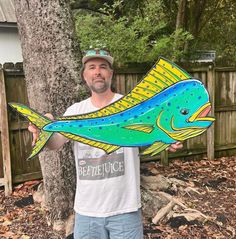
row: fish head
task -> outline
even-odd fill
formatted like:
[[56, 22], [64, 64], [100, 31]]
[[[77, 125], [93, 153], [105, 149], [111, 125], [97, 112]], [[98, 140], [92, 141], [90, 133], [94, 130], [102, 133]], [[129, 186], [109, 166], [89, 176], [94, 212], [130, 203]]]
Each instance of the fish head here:
[[170, 135], [173, 139], [180, 140], [184, 140], [198, 135], [202, 133], [209, 127], [210, 127], [215, 119], [212, 117], [208, 116], [211, 109], [211, 104], [209, 100], [209, 94], [201, 81], [194, 79], [178, 82], [164, 104], [163, 110], [160, 115], [157, 121], [158, 126], [164, 129], [164, 131]]

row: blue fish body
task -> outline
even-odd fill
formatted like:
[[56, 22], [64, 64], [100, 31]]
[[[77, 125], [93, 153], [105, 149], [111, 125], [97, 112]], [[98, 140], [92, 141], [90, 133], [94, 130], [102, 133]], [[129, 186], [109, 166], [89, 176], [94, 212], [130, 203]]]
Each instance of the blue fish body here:
[[[97, 118], [74, 120], [62, 120], [50, 123], [43, 128], [43, 130], [53, 132], [63, 132], [72, 134], [109, 144], [123, 146], [145, 146], [150, 145], [157, 141], [161, 141], [166, 144], [170, 144], [179, 140], [174, 137], [176, 132], [172, 126], [179, 129], [187, 128], [187, 130], [194, 128], [205, 129], [211, 125], [213, 121], [199, 121], [189, 122], [188, 119], [204, 105], [209, 104], [209, 96], [203, 84], [197, 80], [193, 79], [179, 82], [166, 89], [153, 97], [133, 107], [112, 115]], [[129, 126], [134, 126], [136, 125], [148, 125], [153, 129], [150, 133], [138, 130], [130, 130]], [[173, 132], [172, 136], [166, 132]], [[159, 123], [161, 127], [158, 126], [157, 121], [159, 119]]]

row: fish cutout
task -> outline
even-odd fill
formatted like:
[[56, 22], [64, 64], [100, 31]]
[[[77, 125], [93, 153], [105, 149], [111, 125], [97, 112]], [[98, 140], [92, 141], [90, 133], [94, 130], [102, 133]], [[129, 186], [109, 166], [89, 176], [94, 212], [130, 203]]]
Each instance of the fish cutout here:
[[208, 93], [202, 82], [193, 78], [186, 72], [178, 66], [170, 61], [161, 57], [141, 81], [136, 86], [134, 89], [117, 101], [95, 112], [79, 115], [58, 117], [53, 121], [41, 115], [29, 107], [16, 103], [9, 103], [9, 105], [20, 113], [40, 129], [41, 133], [39, 138], [35, 145], [29, 158], [36, 156], [42, 150], [46, 143], [55, 132], [59, 133], [70, 139], [102, 149], [108, 154], [112, 153], [121, 147], [130, 147], [149, 146], [143, 153], [144, 155], [149, 154], [152, 156], [157, 154], [168, 147], [170, 144], [200, 135], [210, 127], [215, 119], [212, 117], [208, 116], [211, 106]]

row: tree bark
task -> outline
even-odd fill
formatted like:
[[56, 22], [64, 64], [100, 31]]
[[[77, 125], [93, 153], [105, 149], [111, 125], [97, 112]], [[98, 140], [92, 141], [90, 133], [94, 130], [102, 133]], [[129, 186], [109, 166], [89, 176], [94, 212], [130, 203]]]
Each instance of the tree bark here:
[[186, 26], [185, 22], [186, 24], [185, 18], [186, 20], [186, 14], [187, 0], [179, 0], [178, 3], [178, 10], [176, 20], [176, 30], [183, 28], [181, 29], [186, 30]]
[[[186, 16], [187, 10], [187, 4], [188, 4], [187, 0], [178, 0], [178, 9], [176, 19], [176, 31], [177, 33], [179, 29], [180, 30], [186, 31], [187, 25], [187, 20]], [[175, 48], [174, 50], [177, 51], [181, 50], [187, 52], [188, 44], [188, 42], [180, 42], [176, 41]], [[181, 59], [177, 57], [172, 60], [178, 61], [182, 60]]]
[[204, 15], [206, 8], [207, 1], [205, 0], [197, 0], [193, 1], [189, 8], [190, 13], [189, 14], [189, 32], [193, 35], [195, 39], [199, 37], [201, 27], [202, 23], [202, 19]]
[[[69, 5], [69, 1], [63, 0], [39, 0], [35, 1], [21, 0], [15, 0], [15, 6], [18, 26], [21, 39], [24, 63], [24, 68], [28, 94], [31, 107], [42, 113], [50, 112], [56, 116], [61, 116], [72, 103], [81, 99], [85, 91], [80, 85], [81, 81], [79, 75], [81, 54], [79, 49], [78, 42], [75, 37], [74, 26], [72, 16]], [[71, 147], [67, 144], [60, 150], [54, 151], [44, 150], [40, 155], [40, 161], [44, 182], [46, 205], [50, 222], [61, 221], [66, 220], [73, 211], [73, 207], [75, 187], [75, 167]]]

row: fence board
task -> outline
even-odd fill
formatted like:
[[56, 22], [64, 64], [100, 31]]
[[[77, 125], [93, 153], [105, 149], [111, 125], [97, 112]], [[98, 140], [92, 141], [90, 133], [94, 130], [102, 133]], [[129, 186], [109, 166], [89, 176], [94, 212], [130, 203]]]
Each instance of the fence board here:
[[[209, 94], [211, 105], [212, 108], [211, 109], [210, 113], [213, 118], [215, 115], [215, 110], [214, 112], [215, 106], [215, 85], [214, 70], [212, 65], [210, 65], [208, 69], [208, 75], [207, 86]], [[214, 123], [207, 131], [207, 156], [209, 160], [210, 160], [214, 159], [215, 155], [214, 154], [214, 150], [215, 132], [215, 128]]]
[[[31, 144], [32, 141], [31, 136], [27, 129], [28, 123], [25, 119], [15, 112], [11, 110], [9, 112], [9, 123], [10, 147], [12, 166], [12, 179], [13, 183], [17, 183], [29, 180], [41, 178], [42, 176], [39, 162], [38, 158], [28, 161], [25, 160], [29, 156], [32, 147]], [[22, 72], [12, 70], [5, 72], [6, 80], [6, 90], [7, 102], [18, 102], [23, 104], [28, 105], [28, 101], [26, 85]]]
[[5, 195], [7, 196], [11, 194], [12, 192], [12, 178], [10, 151], [9, 133], [8, 120], [7, 106], [6, 97], [5, 82], [4, 73], [2, 69], [0, 71], [0, 116], [1, 114], [0, 120], [1, 138], [2, 148], [3, 170], [4, 180], [2, 179], [5, 189]]
[[[1, 135], [1, 131], [0, 133], [0, 178], [3, 178], [4, 177], [3, 172], [3, 165], [2, 150], [2, 146]], [[1, 186], [1, 182], [0, 184]]]

